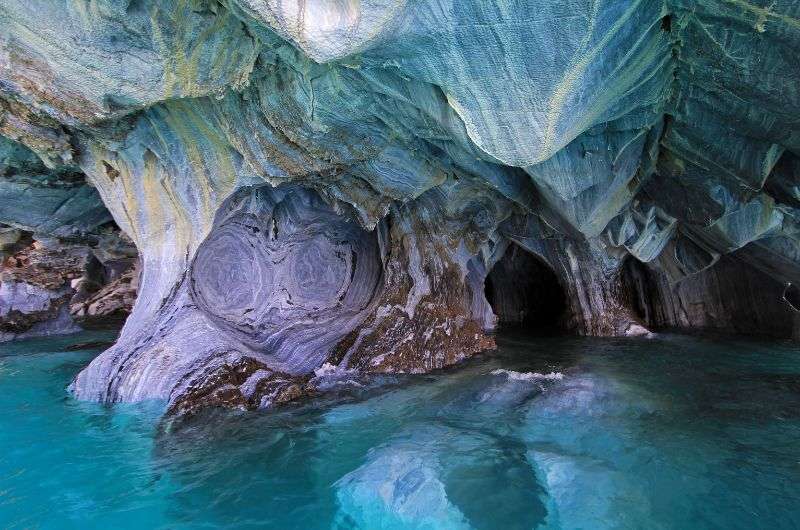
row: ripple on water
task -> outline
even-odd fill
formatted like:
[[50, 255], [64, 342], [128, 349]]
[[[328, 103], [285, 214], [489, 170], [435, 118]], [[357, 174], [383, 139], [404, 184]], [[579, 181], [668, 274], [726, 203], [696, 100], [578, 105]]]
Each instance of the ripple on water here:
[[98, 350], [69, 351], [70, 345], [109, 339], [100, 334], [44, 339], [4, 345], [0, 357], [0, 527], [16, 528], [194, 528], [201, 524], [216, 528], [642, 528], [800, 528], [800, 353], [793, 345], [713, 337], [662, 335], [648, 341], [500, 336], [499, 350], [468, 362], [456, 370], [415, 377], [387, 377], [332, 387], [333, 394], [315, 402], [266, 414], [210, 411], [171, 429], [160, 421], [163, 403], [105, 406], [74, 401], [66, 395], [65, 386]]

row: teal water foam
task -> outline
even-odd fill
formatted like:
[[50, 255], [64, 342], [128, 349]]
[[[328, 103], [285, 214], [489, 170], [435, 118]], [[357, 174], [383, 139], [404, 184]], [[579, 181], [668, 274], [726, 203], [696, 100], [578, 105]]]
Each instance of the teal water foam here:
[[425, 376], [384, 378], [364, 387], [350, 386], [314, 402], [274, 412], [244, 413], [215, 410], [181, 425], [161, 422], [163, 403], [102, 405], [75, 401], [64, 388], [98, 350], [67, 351], [72, 344], [110, 338], [96, 333], [0, 345], [0, 528], [515, 528], [800, 528], [800, 351], [791, 344], [665, 334], [654, 339], [537, 338], [501, 335], [498, 349], [453, 370]]

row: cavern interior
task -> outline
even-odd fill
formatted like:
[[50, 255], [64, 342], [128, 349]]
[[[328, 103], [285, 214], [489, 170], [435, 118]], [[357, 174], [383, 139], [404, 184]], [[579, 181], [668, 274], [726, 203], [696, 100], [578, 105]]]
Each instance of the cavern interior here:
[[[723, 410], [725, 397], [746, 416], [797, 421], [791, 405], [769, 413], [717, 388], [732, 365], [752, 371], [729, 385], [751, 384], [775, 405], [796, 402], [797, 372], [792, 356], [800, 330], [800, 0], [3, 0], [0, 4], [0, 394], [21, 397], [37, 378], [74, 411], [127, 411], [157, 403], [158, 434], [146, 435], [171, 477], [185, 477], [179, 454], [198, 451], [191, 429], [225, 446], [216, 425], [230, 426], [242, 414], [293, 440], [286, 458], [325, 485], [319, 519], [288, 521], [272, 505], [268, 528], [617, 528], [630, 507], [632, 527], [687, 528], [676, 513], [706, 511], [652, 498], [623, 469], [648, 469], [667, 480], [678, 480], [632, 448], [625, 466], [597, 447], [627, 450], [630, 432], [698, 432], [690, 418]], [[699, 527], [800, 527], [800, 499], [785, 492], [762, 501], [783, 515], [772, 522], [732, 503]], [[361, 450], [335, 477], [310, 466], [324, 457], [291, 453], [312, 443], [287, 426], [310, 406], [318, 439]], [[667, 419], [652, 430], [607, 418], [667, 418], [664, 402], [698, 374], [708, 378], [680, 395], [700, 411], [675, 428]], [[564, 477], [620, 489], [644, 515], [610, 495], [596, 514]], [[478, 490], [505, 492], [515, 506], [542, 506], [491, 523]], [[363, 415], [376, 418], [375, 428], [357, 423], [358, 441], [331, 427], [382, 392], [388, 397]], [[479, 482], [501, 474], [490, 461], [475, 461], [475, 491], [453, 455], [475, 454], [495, 450], [510, 479]], [[186, 499], [176, 488], [181, 507], [136, 527], [175, 527], [171, 515], [192, 504], [218, 508], [219, 496]], [[441, 420], [405, 437], [381, 423], [396, 408], [398, 425], [416, 425], [423, 413]], [[60, 525], [69, 515], [9, 518], [11, 527]], [[551, 419], [562, 412], [581, 441], [559, 438]], [[0, 416], [15, 417], [33, 403], [8, 401]], [[210, 526], [246, 518], [253, 500]], [[655, 377], [675, 369], [686, 377], [661, 388]], [[473, 416], [499, 425], [491, 435], [469, 425]], [[681, 461], [663, 436], [650, 445]], [[54, 369], [47, 364], [70, 351], [78, 352]], [[5, 376], [4, 361], [26, 377]], [[725, 446], [709, 437], [697, 447]], [[763, 482], [778, 484], [797, 469]], [[781, 461], [799, 461], [788, 448]], [[36, 446], [20, 437], [12, 447]], [[0, 482], [0, 528], [5, 523]]]
[[564, 332], [566, 323], [566, 303], [564, 291], [557, 276], [543, 260], [524, 250], [516, 244], [511, 244], [501, 258], [488, 273], [485, 280], [485, 295], [497, 320], [497, 326], [544, 333]]

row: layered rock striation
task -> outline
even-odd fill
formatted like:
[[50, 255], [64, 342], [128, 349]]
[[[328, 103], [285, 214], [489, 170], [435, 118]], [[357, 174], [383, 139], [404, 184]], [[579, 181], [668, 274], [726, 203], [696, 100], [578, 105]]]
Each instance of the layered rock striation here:
[[[498, 326], [547, 319], [550, 327], [593, 335], [645, 335], [657, 327], [710, 328], [791, 338], [798, 333], [800, 128], [800, 67], [794, 57], [800, 45], [800, 1], [698, 0], [463, 2], [213, 0], [9, 0], [0, 7], [0, 207], [0, 224], [44, 238], [86, 238], [113, 220], [136, 245], [141, 266], [136, 304], [118, 342], [79, 374], [71, 390], [80, 398], [114, 401], [165, 398], [176, 411], [217, 404], [251, 409], [293, 399], [310, 391], [314, 371], [327, 362], [344, 370], [422, 372], [446, 366], [493, 345], [490, 332]], [[120, 305], [101, 290], [72, 309], [82, 319], [94, 308]]]

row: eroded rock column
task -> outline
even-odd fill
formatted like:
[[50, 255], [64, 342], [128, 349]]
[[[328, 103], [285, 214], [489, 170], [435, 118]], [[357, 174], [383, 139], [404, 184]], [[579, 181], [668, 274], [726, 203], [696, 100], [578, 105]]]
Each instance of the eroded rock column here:
[[221, 405], [248, 409], [271, 406], [314, 392], [313, 373], [325, 363], [364, 372], [423, 372], [449, 365], [493, 345], [483, 330], [493, 324], [483, 293], [485, 270], [477, 253], [478, 241], [449, 229], [465, 224], [435, 205], [439, 197], [427, 197], [395, 209], [374, 231], [366, 231], [353, 220], [338, 213], [312, 190], [294, 186], [242, 188], [223, 203], [205, 240], [199, 246], [186, 273], [159, 310], [158, 317], [142, 326], [130, 321], [119, 342], [96, 359], [77, 378], [72, 388], [79, 397], [111, 401], [165, 398], [174, 412], [190, 412], [204, 406]]

